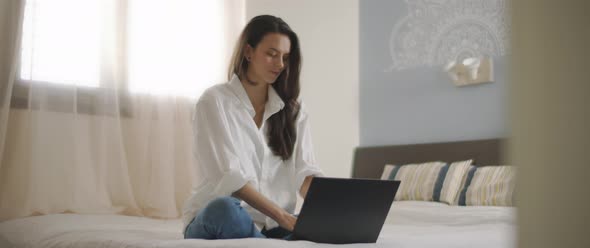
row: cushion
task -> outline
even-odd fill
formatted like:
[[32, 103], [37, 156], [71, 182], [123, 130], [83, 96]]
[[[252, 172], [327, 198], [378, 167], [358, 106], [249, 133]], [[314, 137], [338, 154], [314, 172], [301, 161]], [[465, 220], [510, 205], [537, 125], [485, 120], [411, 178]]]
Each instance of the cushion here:
[[434, 188], [443, 168], [447, 164], [443, 162], [426, 162], [428, 163], [415, 164], [411, 164], [400, 166], [390, 165], [386, 165], [385, 168], [390, 171], [389, 175], [386, 179], [401, 181], [400, 186], [394, 200], [398, 201], [402, 200], [425, 201], [434, 201]]
[[473, 160], [467, 160], [448, 164], [440, 161], [405, 165], [401, 166], [393, 165], [385, 165], [381, 178], [382, 179], [399, 180], [401, 183], [395, 198], [398, 201], [404, 200], [423, 201], [437, 201], [452, 204], [456, 199], [462, 185], [461, 183]]
[[516, 170], [514, 166], [504, 165], [502, 166], [494, 166], [474, 167], [470, 169], [465, 180], [465, 184], [459, 196], [458, 205], [467, 206], [513, 206], [514, 204], [513, 198], [515, 185]]
[[473, 161], [474, 160], [467, 160], [463, 161], [459, 161], [451, 163], [444, 179], [440, 192], [440, 196], [439, 201], [449, 204], [453, 204], [458, 197], [463, 185], [462, 184], [463, 180], [466, 176]]

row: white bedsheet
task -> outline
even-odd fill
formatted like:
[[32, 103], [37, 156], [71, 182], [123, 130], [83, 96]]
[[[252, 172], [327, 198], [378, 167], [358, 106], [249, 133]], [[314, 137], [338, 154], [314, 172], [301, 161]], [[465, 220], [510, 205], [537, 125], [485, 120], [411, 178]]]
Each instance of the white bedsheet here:
[[[184, 247], [326, 247], [334, 245], [316, 243], [305, 241], [287, 241], [271, 239], [207, 240], [183, 240], [181, 232], [182, 225], [180, 220], [159, 220], [146, 218], [115, 215], [93, 215], [58, 214], [32, 217], [0, 222], [0, 247], [35, 248], [39, 247], [56, 248], [71, 247], [104, 248], [165, 247], [173, 248]], [[441, 248], [446, 247], [476, 247], [489, 248], [515, 247], [515, 209], [506, 207], [459, 207], [429, 202], [395, 202], [390, 212], [376, 244], [350, 244], [346, 247], [410, 247], [414, 248], [431, 247]]]

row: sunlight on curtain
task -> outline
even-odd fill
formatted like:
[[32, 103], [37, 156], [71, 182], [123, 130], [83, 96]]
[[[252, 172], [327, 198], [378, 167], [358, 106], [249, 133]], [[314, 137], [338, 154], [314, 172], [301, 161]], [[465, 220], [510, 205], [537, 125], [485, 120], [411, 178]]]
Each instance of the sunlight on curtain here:
[[227, 66], [223, 58], [226, 51], [224, 43], [225, 39], [224, 28], [223, 1], [200, 1], [182, 0], [178, 1], [144, 0], [131, 0], [129, 6], [129, 87], [132, 92], [141, 92], [157, 94], [197, 96], [213, 83], [222, 81]]
[[[21, 79], [32, 81], [92, 87], [99, 87], [105, 83], [104, 71], [117, 71], [124, 74], [127, 88], [131, 93], [141, 93], [155, 95], [172, 95], [196, 98], [207, 88], [216, 83], [224, 81], [229, 57], [228, 44], [229, 38], [226, 26], [227, 13], [225, 1], [162, 0], [132, 0], [120, 1], [88, 0], [26, 0], [23, 37], [22, 62], [20, 70]], [[115, 59], [124, 59], [115, 63], [109, 60], [108, 51], [116, 51]], [[123, 40], [127, 42], [109, 42], [109, 34], [116, 40]], [[111, 25], [113, 19], [124, 20]], [[115, 66], [120, 68], [108, 68]]]
[[22, 79], [63, 84], [97, 87], [99, 83], [100, 57], [100, 27], [101, 9], [97, 0], [26, 0], [23, 35], [22, 62], [20, 74]]
[[199, 184], [199, 176], [194, 169], [192, 115], [196, 100], [207, 87], [224, 81], [231, 51], [244, 24], [244, 0], [0, 0], [0, 54], [7, 54], [0, 64], [0, 164], [0, 220], [33, 215], [59, 213], [112, 213], [177, 219], [193, 185]]

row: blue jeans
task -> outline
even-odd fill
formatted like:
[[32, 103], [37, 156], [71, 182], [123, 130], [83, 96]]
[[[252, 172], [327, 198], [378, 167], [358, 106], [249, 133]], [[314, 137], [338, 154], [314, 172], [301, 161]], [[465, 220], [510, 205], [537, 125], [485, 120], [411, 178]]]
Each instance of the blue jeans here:
[[273, 238], [289, 240], [292, 236], [291, 232], [285, 229], [278, 227], [269, 230], [263, 229], [262, 232], [257, 229], [251, 217], [240, 205], [240, 200], [233, 197], [221, 197], [209, 202], [207, 206], [197, 213], [197, 215], [186, 228], [184, 235], [185, 239], [228, 239], [251, 238]]

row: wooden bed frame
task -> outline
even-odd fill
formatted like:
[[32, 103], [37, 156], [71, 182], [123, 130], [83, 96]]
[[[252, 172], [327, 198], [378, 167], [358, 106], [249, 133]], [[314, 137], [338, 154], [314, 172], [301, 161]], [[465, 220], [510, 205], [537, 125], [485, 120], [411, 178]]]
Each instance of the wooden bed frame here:
[[382, 146], [366, 147], [359, 147], [355, 149], [352, 172], [352, 178], [380, 178], [385, 164], [403, 165], [404, 164], [437, 161], [451, 162], [472, 159], [474, 160], [473, 164], [478, 166], [493, 165], [499, 165], [507, 163], [504, 154], [505, 139], [487, 139], [485, 140], [478, 140], [436, 143], [401, 145]]

